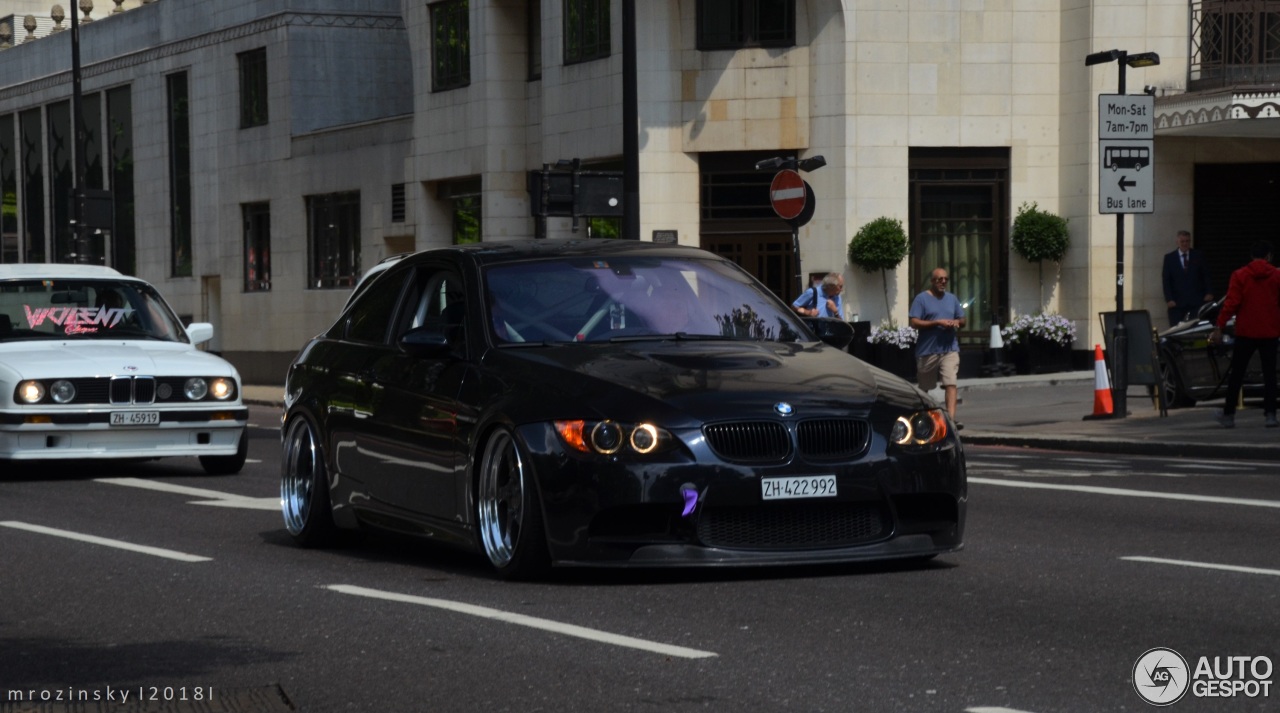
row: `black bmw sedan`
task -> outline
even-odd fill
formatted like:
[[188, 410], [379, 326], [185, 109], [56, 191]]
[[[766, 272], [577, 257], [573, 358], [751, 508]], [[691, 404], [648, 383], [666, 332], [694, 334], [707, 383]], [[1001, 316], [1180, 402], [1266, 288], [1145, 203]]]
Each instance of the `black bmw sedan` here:
[[352, 300], [334, 325], [302, 348], [287, 372], [281, 495], [286, 529], [304, 547], [332, 543], [343, 529], [374, 528], [419, 535], [482, 553], [503, 578], [534, 578], [551, 566], [678, 566], [811, 564], [894, 558], [926, 558], [962, 548], [967, 492], [963, 447], [946, 412], [916, 387], [845, 353], [853, 330], [838, 320], [803, 319], [735, 263], [695, 248], [632, 241], [588, 239], [486, 243], [424, 251], [387, 264]]

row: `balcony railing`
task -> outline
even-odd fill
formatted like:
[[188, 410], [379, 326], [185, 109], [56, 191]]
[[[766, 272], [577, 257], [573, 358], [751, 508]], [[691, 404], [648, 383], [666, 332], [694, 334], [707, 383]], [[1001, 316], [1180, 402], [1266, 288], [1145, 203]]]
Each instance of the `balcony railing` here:
[[1280, 0], [1205, 0], [1190, 3], [1190, 57], [1188, 89], [1194, 91], [1239, 86], [1266, 86], [1280, 83]]

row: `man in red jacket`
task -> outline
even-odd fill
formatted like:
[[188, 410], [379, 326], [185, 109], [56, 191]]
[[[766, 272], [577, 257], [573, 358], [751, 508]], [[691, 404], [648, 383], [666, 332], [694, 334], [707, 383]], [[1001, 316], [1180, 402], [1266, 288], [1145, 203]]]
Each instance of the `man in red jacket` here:
[[1271, 265], [1272, 250], [1269, 242], [1259, 240], [1251, 249], [1252, 261], [1232, 273], [1227, 294], [1209, 341], [1220, 344], [1222, 337], [1221, 330], [1232, 317], [1236, 318], [1234, 343], [1231, 360], [1227, 393], [1223, 411], [1215, 418], [1224, 428], [1234, 427], [1234, 415], [1248, 363], [1255, 352], [1259, 353], [1264, 380], [1264, 414], [1266, 427], [1277, 427], [1277, 385], [1276, 381], [1277, 345], [1280, 338], [1280, 270]]

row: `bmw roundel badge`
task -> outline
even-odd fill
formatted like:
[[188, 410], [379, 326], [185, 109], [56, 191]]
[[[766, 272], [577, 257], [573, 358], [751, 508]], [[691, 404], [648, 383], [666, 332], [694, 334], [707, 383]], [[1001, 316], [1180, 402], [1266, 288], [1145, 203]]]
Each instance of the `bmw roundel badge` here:
[[774, 405], [774, 409], [779, 415], [786, 416], [792, 415], [794, 409], [788, 402], [779, 402]]

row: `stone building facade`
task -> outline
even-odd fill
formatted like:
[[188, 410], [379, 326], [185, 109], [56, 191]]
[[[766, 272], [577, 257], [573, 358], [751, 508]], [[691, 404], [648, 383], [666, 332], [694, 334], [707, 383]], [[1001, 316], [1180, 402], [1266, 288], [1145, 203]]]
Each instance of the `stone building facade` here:
[[[1097, 95], [1116, 93], [1119, 64], [1084, 65], [1087, 54], [1114, 48], [1160, 54], [1159, 66], [1128, 70], [1128, 92], [1155, 95], [1154, 212], [1125, 218], [1125, 300], [1164, 327], [1159, 265], [1179, 229], [1192, 230], [1222, 286], [1253, 238], [1268, 237], [1279, 203], [1268, 193], [1280, 168], [1280, 138], [1270, 65], [1223, 32], [1224, 2], [1084, 0], [642, 0], [636, 6], [641, 239], [674, 239], [734, 258], [788, 301], [798, 292], [799, 273], [845, 271], [848, 318], [905, 321], [908, 304], [933, 266], [946, 266], [971, 315], [965, 346], [981, 351], [993, 324], [1042, 310], [1062, 313], [1077, 323], [1081, 353], [1103, 340], [1097, 313], [1115, 309], [1116, 216], [1100, 214]], [[360, 272], [387, 255], [465, 240], [575, 235], [570, 219], [535, 220], [530, 212], [529, 171], [577, 158], [588, 168], [620, 169], [623, 157], [623, 0], [218, 0], [137, 0], [116, 13], [100, 7], [81, 31], [89, 187], [111, 190], [115, 224], [94, 240], [95, 257], [155, 282], [184, 315], [218, 325], [217, 347], [251, 380], [274, 384], [298, 346], [332, 321]], [[0, 51], [0, 187], [6, 198], [0, 261], [69, 259], [66, 217], [71, 85], [69, 33], [56, 33]], [[771, 213], [762, 158], [820, 156], [827, 165], [804, 175], [816, 197], [812, 219], [797, 231], [799, 263], [792, 251], [792, 227]], [[1072, 245], [1061, 266], [1029, 264], [1009, 250], [1009, 228], [1020, 205], [1032, 203], [1069, 219]], [[900, 219], [909, 232], [913, 254], [884, 278], [848, 265], [847, 244], [859, 227], [880, 216]], [[614, 221], [590, 218], [576, 223], [577, 235], [611, 234]]]

